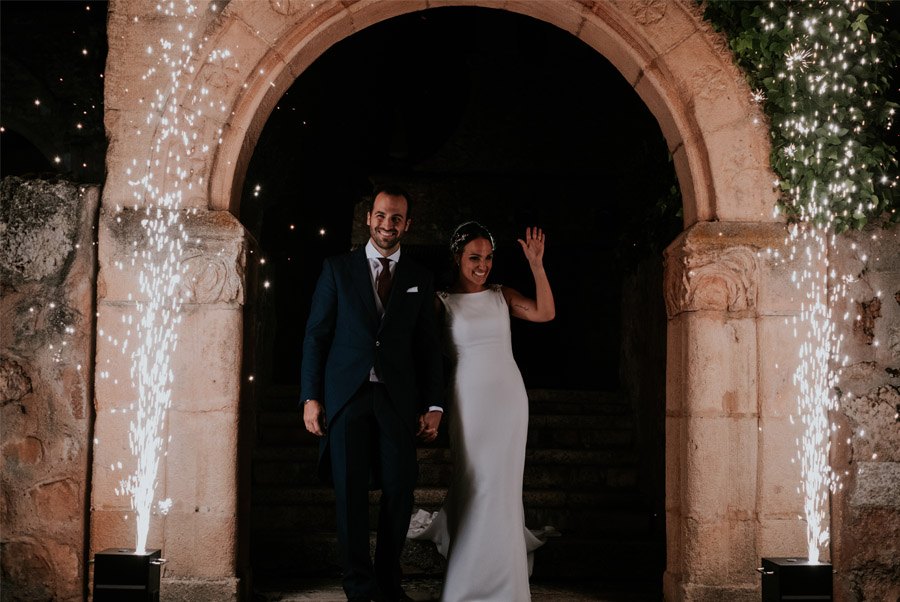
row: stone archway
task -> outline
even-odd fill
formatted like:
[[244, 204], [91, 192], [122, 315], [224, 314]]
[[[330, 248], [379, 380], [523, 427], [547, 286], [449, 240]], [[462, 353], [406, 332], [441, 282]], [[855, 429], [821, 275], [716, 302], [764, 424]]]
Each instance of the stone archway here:
[[[210, 2], [191, 15], [165, 16], [138, 0], [120, 0], [109, 7], [110, 58], [106, 75], [106, 119], [110, 143], [100, 228], [96, 400], [98, 441], [93, 472], [91, 551], [133, 540], [122, 500], [113, 494], [117, 478], [106, 468], [127, 451], [127, 421], [117, 409], [130, 394], [113, 376], [129, 372], [113, 341], [121, 330], [122, 314], [132, 305], [136, 274], [119, 268], [139, 227], [140, 211], [115, 209], [133, 204], [127, 168], [160, 160], [162, 185], [190, 183], [185, 204], [190, 241], [185, 265], [194, 302], [185, 306], [184, 328], [203, 333], [178, 349], [175, 400], [167, 428], [173, 436], [159, 482], [175, 506], [151, 526], [151, 544], [167, 551], [167, 586], [190, 592], [215, 591], [217, 600], [239, 595], [244, 566], [239, 550], [238, 431], [242, 382], [240, 345], [250, 242], [235, 218], [245, 171], [261, 129], [278, 100], [299, 74], [331, 45], [379, 21], [410, 12], [442, 6], [465, 5], [516, 12], [548, 22], [584, 41], [612, 62], [655, 114], [673, 157], [684, 200], [686, 230], [667, 250], [666, 300], [669, 317], [667, 375], [667, 563], [666, 600], [757, 599], [756, 565], [760, 556], [787, 555], [803, 547], [803, 528], [787, 451], [795, 438], [787, 424], [790, 370], [774, 373], [761, 360], [763, 350], [784, 349], [780, 325], [785, 315], [797, 315], [800, 303], [789, 295], [788, 268], [768, 259], [764, 251], [782, 244], [782, 228], [774, 219], [766, 127], [721, 39], [710, 31], [691, 0], [458, 0], [289, 0]], [[195, 60], [187, 65], [187, 82], [166, 101], [191, 119], [196, 137], [156, 150], [141, 130], [155, 83], [141, 77], [156, 59], [142, 51], [182, 26], [196, 33]]]

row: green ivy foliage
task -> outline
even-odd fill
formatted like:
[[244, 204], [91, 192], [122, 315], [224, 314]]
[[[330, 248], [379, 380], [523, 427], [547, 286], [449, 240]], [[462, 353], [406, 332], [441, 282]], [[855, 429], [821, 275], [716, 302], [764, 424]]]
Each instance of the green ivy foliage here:
[[[860, 2], [848, 0], [760, 1], [704, 0], [704, 16], [718, 30], [724, 32], [735, 57], [769, 118], [772, 142], [771, 165], [780, 180], [780, 207], [790, 220], [811, 220], [840, 232], [848, 228], [861, 228], [868, 222], [900, 222], [897, 191], [896, 130], [892, 127], [898, 105], [894, 76], [899, 51], [895, 4], [891, 2]], [[803, 128], [795, 126], [801, 117]]]

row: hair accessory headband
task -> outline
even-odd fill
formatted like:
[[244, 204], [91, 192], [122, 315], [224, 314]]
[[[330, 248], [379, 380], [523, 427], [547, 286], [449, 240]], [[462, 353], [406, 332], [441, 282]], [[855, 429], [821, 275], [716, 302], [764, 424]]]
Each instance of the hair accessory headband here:
[[493, 237], [488, 229], [481, 224], [475, 221], [469, 221], [461, 224], [455, 229], [450, 241], [450, 250], [454, 255], [460, 252], [467, 242], [476, 238], [484, 238], [488, 239], [493, 251], [495, 248], [495, 243]]

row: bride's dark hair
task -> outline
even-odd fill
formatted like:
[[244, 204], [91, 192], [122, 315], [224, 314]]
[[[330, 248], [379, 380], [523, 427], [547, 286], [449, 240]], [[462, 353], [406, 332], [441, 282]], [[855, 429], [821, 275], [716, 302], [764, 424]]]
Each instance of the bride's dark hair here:
[[449, 247], [454, 260], [469, 242], [476, 239], [483, 238], [490, 242], [492, 249], [495, 249], [495, 242], [489, 230], [481, 224], [475, 221], [469, 221], [461, 224], [456, 228], [450, 239], [450, 243]]

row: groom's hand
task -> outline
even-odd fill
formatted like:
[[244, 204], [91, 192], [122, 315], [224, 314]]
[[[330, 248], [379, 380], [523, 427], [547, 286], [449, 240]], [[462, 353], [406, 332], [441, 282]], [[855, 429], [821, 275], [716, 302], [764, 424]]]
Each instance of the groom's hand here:
[[424, 442], [431, 442], [436, 439], [442, 415], [442, 411], [432, 410], [420, 416], [419, 421], [419, 428], [417, 437]]
[[317, 400], [311, 399], [306, 401], [303, 407], [303, 413], [302, 418], [306, 428], [309, 432], [319, 437], [324, 436], [324, 413], [322, 404]]

